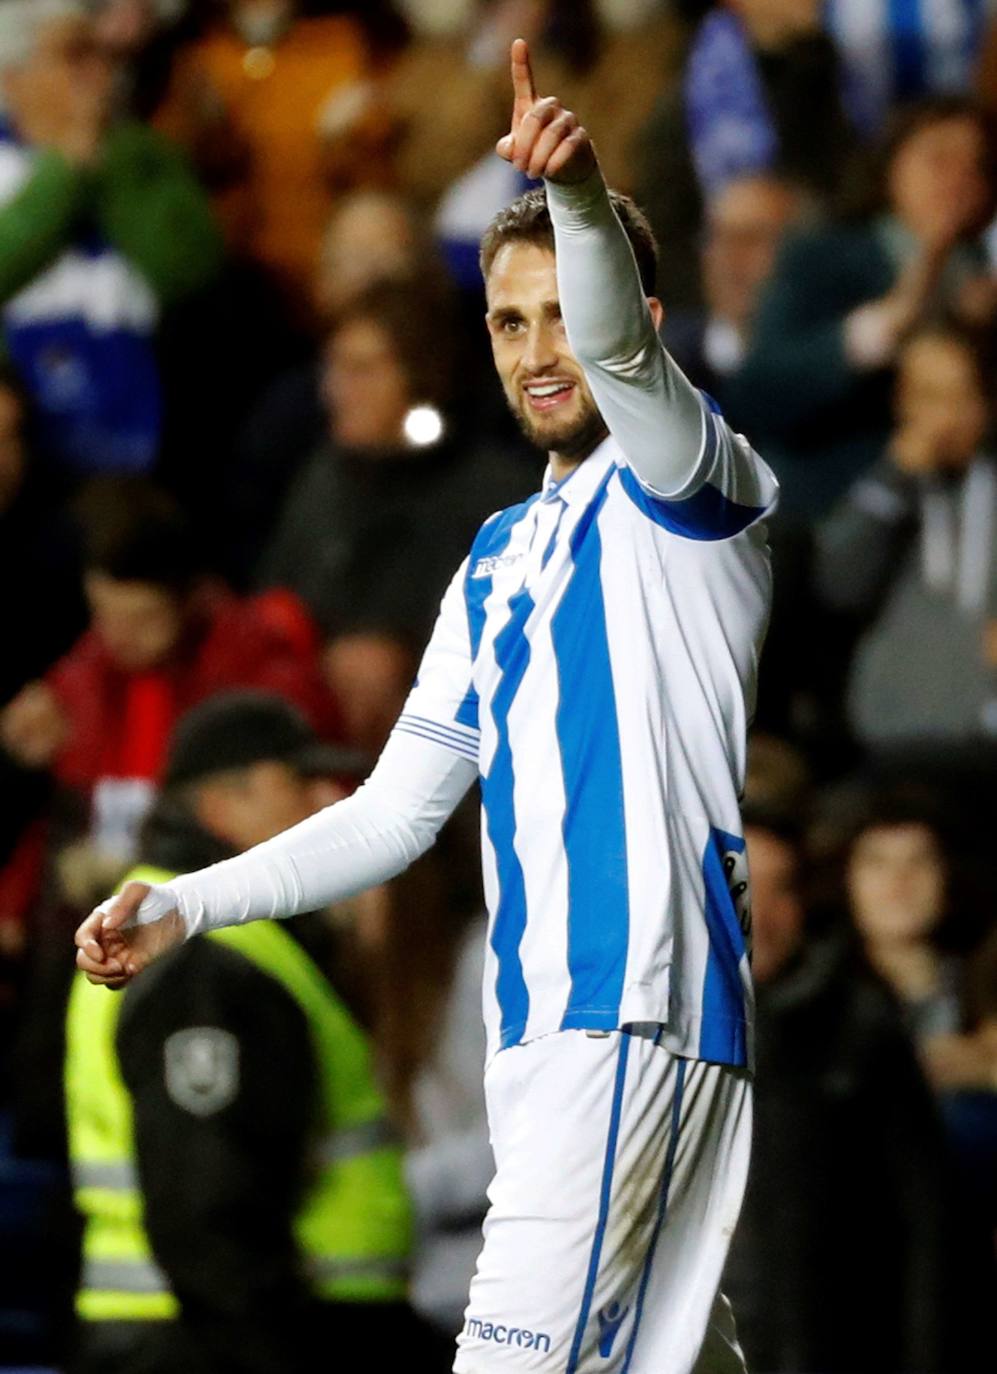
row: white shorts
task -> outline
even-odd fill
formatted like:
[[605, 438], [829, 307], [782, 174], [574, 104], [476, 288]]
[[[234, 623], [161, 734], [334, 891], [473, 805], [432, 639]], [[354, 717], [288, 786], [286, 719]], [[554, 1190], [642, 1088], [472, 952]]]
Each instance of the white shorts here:
[[558, 1374], [744, 1374], [729, 1306], [719, 1293], [720, 1279], [741, 1204], [750, 1152], [751, 1084], [746, 1071], [678, 1058], [656, 1043], [656, 1027], [606, 1033], [567, 1030], [498, 1053], [486, 1069], [485, 1088], [497, 1172], [491, 1186], [482, 1246], [453, 1369], [461, 1374], [530, 1370]]

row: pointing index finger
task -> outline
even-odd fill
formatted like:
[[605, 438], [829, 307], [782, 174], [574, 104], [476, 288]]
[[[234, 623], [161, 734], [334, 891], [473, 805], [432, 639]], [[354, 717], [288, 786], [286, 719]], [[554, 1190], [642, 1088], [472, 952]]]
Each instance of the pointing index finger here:
[[514, 97], [514, 106], [516, 117], [521, 118], [536, 101], [536, 93], [527, 43], [522, 39], [515, 39], [511, 47], [511, 74]]

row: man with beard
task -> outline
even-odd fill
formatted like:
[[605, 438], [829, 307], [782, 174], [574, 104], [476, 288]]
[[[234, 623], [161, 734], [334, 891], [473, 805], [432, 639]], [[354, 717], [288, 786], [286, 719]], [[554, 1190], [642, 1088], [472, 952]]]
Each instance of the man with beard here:
[[771, 586], [763, 520], [774, 508], [777, 487], [768, 469], [673, 365], [657, 340], [653, 242], [636, 206], [607, 192], [587, 133], [556, 99], [537, 100], [525, 42], [512, 45], [513, 118], [498, 153], [544, 183], [498, 216], [481, 245], [493, 355], [511, 407], [550, 462], [539, 494], [487, 520], [447, 592], [414, 689], [372, 776], [355, 796], [237, 859], [161, 886], [132, 885], [89, 917], [77, 933], [78, 962], [93, 980], [119, 985], [192, 931], [311, 908], [394, 874], [425, 850], [477, 775], [482, 782], [484, 879], [490, 918], [483, 999], [490, 1046], [485, 1085], [497, 1169], [455, 1370], [467, 1374], [512, 1369], [684, 1374], [744, 1370], [729, 1309], [717, 1288], [744, 1186], [750, 1134], [751, 996], [744, 845], [737, 802]]

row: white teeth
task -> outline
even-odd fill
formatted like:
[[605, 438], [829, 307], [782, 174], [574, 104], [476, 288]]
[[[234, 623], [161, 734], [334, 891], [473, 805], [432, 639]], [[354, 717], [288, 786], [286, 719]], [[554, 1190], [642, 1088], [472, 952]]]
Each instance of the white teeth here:
[[526, 387], [531, 395], [539, 397], [544, 397], [553, 395], [567, 388], [572, 384], [563, 382], [558, 382], [537, 386]]

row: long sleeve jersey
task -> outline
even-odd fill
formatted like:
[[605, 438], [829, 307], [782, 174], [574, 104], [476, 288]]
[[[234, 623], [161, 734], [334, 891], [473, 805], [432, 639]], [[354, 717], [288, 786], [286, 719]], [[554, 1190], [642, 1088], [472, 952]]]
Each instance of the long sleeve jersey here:
[[395, 874], [425, 850], [475, 778], [483, 795], [482, 857], [489, 926], [483, 982], [489, 1053], [554, 1030], [656, 1022], [669, 1048], [693, 1057], [744, 1065], [750, 1058], [751, 998], [746, 870], [738, 806], [745, 764], [745, 738], [771, 596], [764, 518], [776, 504], [777, 484], [766, 466], [681, 374], [657, 338], [625, 234], [598, 174], [579, 186], [549, 185], [561, 306], [567, 334], [609, 430], [608, 437], [561, 482], [548, 471], [540, 493], [485, 522], [446, 592], [415, 686], [371, 778], [353, 797], [228, 863], [152, 890], [138, 916], [148, 921], [176, 907], [191, 933], [220, 924], [288, 914], [321, 905]]

